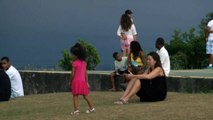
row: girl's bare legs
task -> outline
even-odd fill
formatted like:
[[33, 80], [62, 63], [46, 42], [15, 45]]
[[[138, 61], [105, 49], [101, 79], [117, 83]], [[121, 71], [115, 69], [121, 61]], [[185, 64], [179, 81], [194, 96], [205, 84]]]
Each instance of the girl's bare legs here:
[[124, 47], [126, 48], [122, 48], [125, 50], [122, 50], [123, 56], [124, 56], [128, 57], [129, 53], [127, 52], [129, 51], [128, 48]]
[[126, 56], [127, 55], [126, 50], [125, 48], [123, 51], [123, 56]]
[[127, 85], [127, 87], [124, 93], [120, 99], [124, 99], [131, 91], [132, 88], [134, 84], [137, 79], [131, 79]]
[[116, 90], [115, 85], [115, 80], [114, 76], [117, 74], [113, 72], [113, 74], [112, 72], [110, 76], [111, 78], [112, 86], [111, 90]]
[[77, 95], [73, 95], [73, 101], [74, 107], [74, 111], [77, 111], [78, 109], [78, 96]]
[[125, 56], [128, 56], [128, 49], [125, 49]]
[[128, 57], [130, 53], [130, 48], [127, 48], [126, 51], [126, 56]]
[[93, 109], [93, 104], [92, 103], [88, 97], [88, 96], [83, 95], [83, 97], [86, 101], [90, 109]]
[[209, 58], [210, 61], [208, 62], [211, 64], [213, 64], [213, 54], [211, 54]]
[[71, 112], [71, 115], [79, 115], [78, 104], [78, 95], [73, 95], [73, 100], [74, 108], [74, 112]]
[[131, 89], [127, 95], [122, 99], [125, 101], [127, 101], [140, 90], [141, 86], [141, 83], [139, 79], [135, 79], [135, 80], [132, 87], [131, 88]]
[[125, 56], [125, 50], [122, 50], [122, 56]]

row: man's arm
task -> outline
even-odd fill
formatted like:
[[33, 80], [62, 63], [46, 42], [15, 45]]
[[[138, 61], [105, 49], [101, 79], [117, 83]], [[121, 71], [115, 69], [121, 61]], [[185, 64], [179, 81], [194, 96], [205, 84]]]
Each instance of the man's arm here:
[[207, 26], [206, 28], [205, 35], [205, 40], [208, 41], [208, 37], [210, 32], [210, 27]]

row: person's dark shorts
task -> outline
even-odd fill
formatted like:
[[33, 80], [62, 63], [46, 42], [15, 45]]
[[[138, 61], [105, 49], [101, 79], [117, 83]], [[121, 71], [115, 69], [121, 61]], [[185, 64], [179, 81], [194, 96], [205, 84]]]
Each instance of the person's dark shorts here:
[[[127, 70], [123, 71], [118, 71], [118, 74], [121, 75], [127, 73], [125, 74], [129, 74], [129, 71]], [[116, 73], [115, 70], [114, 73]]]

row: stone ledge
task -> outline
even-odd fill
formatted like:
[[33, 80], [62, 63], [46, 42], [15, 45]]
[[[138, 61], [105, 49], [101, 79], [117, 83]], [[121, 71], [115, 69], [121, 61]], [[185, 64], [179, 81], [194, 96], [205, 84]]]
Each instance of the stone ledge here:
[[[22, 75], [24, 90], [26, 95], [29, 94], [39, 94], [44, 93], [61, 92], [65, 92], [70, 91], [69, 83], [70, 79], [70, 72], [60, 71], [20, 71], [21, 77]], [[171, 76], [167, 78], [167, 81], [168, 91], [179, 92], [187, 92], [191, 93], [204, 92], [213, 92], [213, 78], [209, 77], [187, 77], [175, 76]], [[88, 76], [90, 87], [91, 91], [105, 91], [111, 88], [110, 75], [108, 74], [112, 71], [90, 71], [88, 72]]]

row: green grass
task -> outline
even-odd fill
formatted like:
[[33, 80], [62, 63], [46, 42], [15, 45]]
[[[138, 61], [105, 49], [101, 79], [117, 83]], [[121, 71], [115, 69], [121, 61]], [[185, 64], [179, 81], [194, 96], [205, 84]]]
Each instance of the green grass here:
[[0, 102], [0, 120], [213, 120], [213, 93], [203, 94], [201, 93], [197, 94], [175, 93], [172, 92], [168, 93], [168, 96], [166, 100], [161, 102], [144, 102], [146, 103], [139, 102], [139, 98], [135, 97], [129, 101], [129, 104], [123, 105], [114, 105], [113, 101], [117, 100], [122, 93], [123, 92], [91, 92], [90, 98], [91, 98], [94, 104], [96, 109], [96, 113], [90, 114], [86, 114], [85, 111], [88, 107], [85, 101], [80, 97], [79, 108], [81, 112], [79, 116], [71, 116], [70, 113], [73, 109], [72, 101], [72, 97], [70, 93], [54, 93], [50, 94], [30, 95], [23, 97], [12, 99], [8, 102]]

